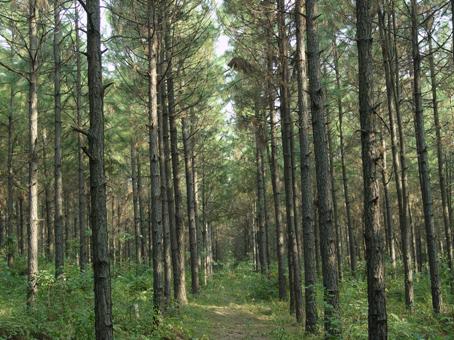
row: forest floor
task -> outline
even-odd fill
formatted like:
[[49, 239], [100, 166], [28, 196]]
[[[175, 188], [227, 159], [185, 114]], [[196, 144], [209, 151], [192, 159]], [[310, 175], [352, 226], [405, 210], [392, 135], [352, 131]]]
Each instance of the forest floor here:
[[[112, 268], [112, 290], [114, 330], [116, 339], [140, 340], [151, 339], [214, 339], [322, 339], [323, 296], [321, 287], [317, 285], [317, 302], [319, 317], [318, 330], [315, 335], [307, 335], [288, 312], [288, 302], [278, 300], [277, 277], [275, 267], [267, 277], [253, 271], [249, 263], [240, 263], [239, 265], [227, 264], [217, 269], [207, 286], [203, 287], [197, 296], [189, 296], [189, 304], [181, 307], [171, 306], [162, 316], [159, 328], [155, 327], [153, 321], [151, 272], [146, 268], [126, 264]], [[39, 277], [39, 292], [34, 308], [29, 310], [25, 305], [26, 277], [26, 258], [18, 258], [14, 270], [7, 269], [4, 261], [0, 261], [0, 339], [26, 340], [31, 339], [93, 339], [94, 322], [93, 309], [92, 272], [80, 274], [76, 265], [66, 264], [66, 280], [55, 282], [53, 275], [53, 265], [42, 260]], [[444, 311], [440, 316], [433, 315], [431, 307], [430, 288], [427, 274], [416, 275], [414, 312], [407, 311], [404, 306], [403, 279], [400, 275], [387, 275], [387, 302], [389, 339], [454, 339], [454, 300], [447, 285], [443, 286]], [[341, 325], [344, 339], [367, 339], [367, 287], [364, 276], [354, 279], [345, 275], [340, 289]], [[445, 267], [442, 273], [443, 283], [448, 282], [448, 272]], [[187, 281], [189, 290], [190, 280], [188, 276]], [[358, 272], [365, 272], [363, 267]]]
[[216, 274], [212, 281], [197, 297], [190, 300], [189, 304], [181, 309], [177, 316], [181, 321], [183, 328], [187, 330], [192, 337], [202, 339], [270, 339], [286, 337], [301, 337], [304, 333], [287, 311], [289, 305], [276, 299], [275, 287], [267, 280], [262, 280], [255, 275], [251, 276], [250, 269], [241, 266], [233, 270], [225, 270]]

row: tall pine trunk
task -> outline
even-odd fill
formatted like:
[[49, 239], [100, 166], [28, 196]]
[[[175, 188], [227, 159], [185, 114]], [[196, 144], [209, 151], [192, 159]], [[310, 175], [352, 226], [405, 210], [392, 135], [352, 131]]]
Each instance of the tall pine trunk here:
[[[15, 250], [16, 246], [14, 236], [13, 213], [14, 215], [14, 182], [13, 163], [14, 141], [14, 122], [13, 118], [14, 114], [14, 100], [15, 92], [14, 88], [15, 84], [15, 76], [12, 77], [10, 84], [10, 90], [8, 112], [8, 138], [7, 161], [7, 204], [6, 225], [8, 238], [7, 245], [7, 263], [9, 268], [12, 268], [14, 262]], [[11, 62], [13, 62], [14, 53], [12, 48], [11, 51]], [[14, 28], [12, 28], [13, 39], [14, 41]]]
[[147, 13], [148, 19], [147, 23], [148, 59], [148, 107], [149, 141], [150, 180], [151, 200], [151, 229], [152, 251], [153, 275], [153, 302], [155, 310], [159, 311], [161, 308], [163, 292], [163, 272], [162, 215], [161, 186], [160, 182], [159, 147], [159, 136], [158, 132], [159, 126], [158, 116], [157, 85], [157, 63], [158, 47], [157, 43], [156, 6], [152, 0], [148, 0], [147, 5]]
[[279, 36], [279, 40], [280, 84], [280, 97], [281, 127], [284, 161], [284, 173], [285, 193], [286, 215], [288, 240], [289, 272], [289, 277], [291, 296], [293, 291], [295, 311], [297, 322], [302, 322], [303, 315], [302, 302], [301, 276], [296, 235], [294, 196], [293, 170], [292, 157], [293, 159], [292, 138], [292, 124], [290, 114], [289, 81], [288, 56], [288, 40], [285, 22], [285, 0], [277, 0], [277, 17]]
[[192, 138], [190, 134], [190, 129], [187, 117], [182, 117], [182, 127], [185, 165], [186, 183], [187, 210], [188, 214], [189, 236], [191, 271], [191, 285], [193, 294], [198, 294], [200, 286], [199, 281], [199, 267], [197, 243], [197, 234], [195, 216], [194, 187], [192, 172]]
[[428, 153], [425, 138], [423, 108], [421, 88], [421, 57], [419, 49], [418, 32], [418, 9], [416, 0], [411, 0], [411, 7], [412, 54], [413, 64], [413, 94], [415, 115], [414, 119], [418, 158], [418, 163], [420, 175], [420, 185], [423, 204], [424, 218], [426, 233], [429, 262], [432, 297], [432, 305], [435, 313], [440, 313], [441, 305], [441, 294], [436, 232], [433, 217], [432, 196], [430, 184], [429, 167]]
[[356, 4], [357, 26], [358, 66], [359, 102], [361, 135], [364, 193], [364, 216], [368, 291], [368, 329], [369, 339], [387, 339], [387, 321], [385, 288], [384, 243], [384, 231], [380, 222], [379, 173], [381, 156], [379, 152], [375, 106], [373, 102], [373, 91], [372, 38], [372, 25], [371, 8], [372, 2], [368, 0], [358, 0]]
[[[78, 133], [77, 140], [78, 177], [78, 217], [79, 239], [79, 266], [81, 271], [85, 271], [88, 260], [88, 250], [86, 232], [86, 205], [87, 205], [85, 193], [85, 185], [84, 166], [82, 152], [82, 136]], [[76, 118], [77, 126], [81, 127], [82, 123], [81, 110], [81, 100], [82, 94], [81, 73], [80, 47], [79, 24], [79, 14], [78, 1], [75, 0], [75, 44], [76, 66], [75, 100]]]
[[333, 205], [331, 193], [331, 178], [329, 166], [329, 158], [327, 140], [325, 103], [324, 102], [323, 93], [320, 81], [320, 54], [318, 36], [315, 25], [316, 16], [315, 12], [316, 0], [306, 0], [306, 20], [309, 90], [311, 102], [311, 107], [314, 145], [318, 202], [319, 220], [320, 240], [324, 291], [325, 307], [325, 329], [327, 336], [336, 336], [340, 334], [339, 317], [339, 295], [337, 262], [336, 239], [336, 232], [333, 223]]
[[[429, 59], [429, 66], [431, 83], [432, 101], [433, 114], [436, 136], [437, 158], [439, 182], [441, 197], [443, 221], [445, 237], [445, 247], [448, 258], [448, 264], [452, 272], [452, 242], [449, 218], [449, 213], [447, 196], [446, 183], [443, 167], [443, 145], [441, 133], [441, 125], [440, 123], [438, 106], [437, 83], [435, 69], [433, 45], [431, 28], [430, 26], [428, 35], [429, 49], [428, 57]], [[454, 283], [451, 278], [451, 285]]]
[[104, 171], [104, 123], [103, 104], [104, 90], [102, 80], [101, 42], [100, 19], [100, 0], [86, 0], [87, 20], [87, 44], [88, 78], [90, 125], [88, 136], [89, 147], [90, 189], [91, 208], [90, 213], [90, 222], [92, 229], [92, 257], [94, 277], [95, 307], [95, 331], [96, 339], [113, 339], [111, 289], [110, 264], [108, 246], [106, 198], [106, 179]]
[[309, 115], [307, 101], [305, 91], [307, 90], [306, 53], [304, 37], [305, 30], [304, 17], [304, 0], [298, 0], [295, 4], [297, 56], [298, 108], [299, 140], [300, 144], [301, 182], [302, 216], [303, 244], [304, 272], [305, 278], [304, 282], [305, 288], [306, 331], [315, 333], [317, 320], [316, 297], [315, 285], [316, 281], [316, 264], [315, 233], [314, 229], [313, 206], [310, 160], [310, 149], [308, 137], [309, 133]]
[[167, 69], [167, 84], [169, 119], [171, 156], [173, 179], [174, 198], [175, 210], [175, 236], [177, 245], [176, 250], [177, 265], [174, 269], [175, 300], [181, 304], [187, 304], [187, 299], [185, 283], [185, 246], [184, 229], [182, 223], [181, 211], [182, 203], [180, 183], [179, 157], [178, 144], [178, 134], [176, 120], [176, 109], [174, 87], [173, 68], [172, 57], [173, 49], [170, 28], [168, 24], [170, 19], [167, 17], [167, 28], [164, 33], [166, 51]]
[[355, 277], [357, 264], [356, 253], [356, 242], [352, 218], [351, 215], [351, 203], [349, 193], [348, 179], [345, 161], [345, 147], [343, 125], [343, 119], [344, 113], [342, 99], [340, 79], [339, 63], [336, 42], [334, 38], [333, 47], [334, 69], [335, 73], [337, 97], [336, 95], [338, 113], [339, 135], [342, 177], [345, 206], [346, 219], [348, 236], [348, 241], [350, 261], [350, 268], [352, 276]]
[[27, 303], [29, 306], [33, 304], [35, 300], [37, 292], [38, 258], [38, 231], [39, 227], [38, 206], [38, 98], [37, 94], [38, 68], [38, 35], [37, 20], [38, 12], [36, 0], [29, 0], [29, 16], [28, 20], [29, 28], [29, 53], [30, 57], [29, 72], [29, 118], [29, 176], [28, 180], [29, 196], [29, 221], [28, 244], [28, 278]]
[[55, 277], [57, 278], [63, 275], [64, 271], [63, 225], [63, 190], [62, 167], [62, 119], [61, 88], [61, 58], [60, 54], [61, 34], [60, 0], [54, 0], [54, 24], [53, 47], [54, 69], [54, 103], [55, 125], [55, 138], [54, 169], [54, 191], [55, 210], [54, 225], [55, 247]]

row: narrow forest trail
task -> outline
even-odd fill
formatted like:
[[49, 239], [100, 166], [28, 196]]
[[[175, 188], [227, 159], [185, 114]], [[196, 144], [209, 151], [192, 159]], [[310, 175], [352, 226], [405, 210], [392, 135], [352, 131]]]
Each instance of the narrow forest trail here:
[[243, 267], [232, 270], [223, 270], [215, 275], [210, 283], [199, 295], [191, 300], [188, 305], [183, 308], [176, 318], [180, 321], [183, 328], [189, 331], [193, 338], [200, 339], [259, 339], [300, 338], [304, 334], [287, 312], [287, 304], [277, 301], [271, 282], [259, 277], [258, 273], [251, 274], [249, 267], [247, 273]]

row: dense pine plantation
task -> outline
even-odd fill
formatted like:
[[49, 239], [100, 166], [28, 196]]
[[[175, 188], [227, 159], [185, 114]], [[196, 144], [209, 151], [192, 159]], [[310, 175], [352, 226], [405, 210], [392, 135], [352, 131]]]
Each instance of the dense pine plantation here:
[[454, 38], [454, 0], [342, 0], [250, 0], [0, 0], [0, 339], [393, 339], [454, 339], [454, 147], [453, 102]]

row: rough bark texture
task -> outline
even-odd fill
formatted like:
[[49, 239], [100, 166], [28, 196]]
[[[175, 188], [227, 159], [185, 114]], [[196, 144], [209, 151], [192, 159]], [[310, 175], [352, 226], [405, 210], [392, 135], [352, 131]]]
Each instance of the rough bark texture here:
[[[159, 148], [160, 156], [159, 160], [160, 166], [161, 188], [162, 222], [163, 244], [164, 278], [164, 289], [165, 303], [169, 305], [171, 297], [171, 280], [172, 274], [170, 222], [171, 223], [169, 212], [170, 211], [168, 193], [168, 179], [170, 171], [166, 171], [171, 168], [166, 168], [166, 157], [164, 143], [164, 126], [168, 124], [168, 118], [166, 100], [165, 82], [163, 76], [163, 63], [165, 59], [163, 46], [162, 43], [162, 33], [159, 36], [159, 44], [160, 49], [159, 53], [158, 72], [158, 100], [159, 114], [158, 118], [159, 122]], [[159, 27], [165, 29], [162, 16], [159, 16]], [[167, 140], [168, 138], [168, 128], [167, 130]]]
[[134, 141], [132, 139], [130, 148], [131, 148], [130, 156], [131, 154], [131, 174], [133, 194], [133, 208], [134, 230], [134, 241], [135, 245], [134, 250], [134, 256], [136, 263], [140, 263], [141, 258], [140, 237], [140, 225], [139, 202], [139, 196], [137, 180], [137, 151], [136, 146]]
[[148, 234], [147, 229], [147, 225], [145, 217], [145, 206], [143, 194], [142, 175], [141, 159], [140, 150], [138, 150], [137, 155], [137, 178], [138, 200], [139, 207], [140, 229], [140, 242], [141, 262], [146, 264], [147, 258], [147, 236]]
[[182, 119], [182, 127], [184, 151], [186, 182], [187, 211], [188, 213], [189, 237], [191, 272], [191, 285], [193, 294], [198, 294], [200, 286], [199, 281], [199, 267], [197, 243], [197, 236], [195, 216], [194, 187], [192, 172], [192, 159], [191, 155], [192, 151], [192, 142], [190, 134], [190, 129], [187, 116]]
[[343, 116], [344, 114], [342, 102], [342, 98], [340, 80], [340, 74], [338, 62], [338, 56], [336, 42], [334, 39], [333, 46], [334, 70], [335, 72], [337, 97], [336, 95], [338, 113], [339, 135], [342, 177], [345, 208], [348, 237], [348, 241], [350, 261], [350, 268], [352, 276], [355, 277], [357, 264], [356, 253], [356, 241], [351, 213], [351, 205], [349, 191], [347, 171], [345, 161], [345, 145], [343, 131]]
[[275, 19], [273, 1], [269, 0], [266, 4], [267, 22], [267, 47], [266, 51], [267, 55], [267, 66], [266, 89], [267, 103], [270, 117], [269, 119], [270, 123], [269, 134], [270, 144], [269, 161], [273, 198], [274, 218], [276, 238], [276, 250], [278, 273], [279, 297], [282, 301], [287, 298], [285, 273], [284, 252], [284, 238], [281, 214], [281, 198], [282, 184], [280, 176], [277, 158], [276, 125], [275, 98], [276, 96], [273, 83], [273, 66], [274, 68], [273, 58], [274, 52], [272, 48], [273, 44], [274, 31], [273, 26]]
[[304, 0], [297, 0], [295, 4], [297, 49], [298, 60], [297, 65], [298, 97], [298, 115], [301, 169], [301, 188], [302, 210], [303, 248], [305, 284], [305, 300], [306, 322], [305, 327], [308, 332], [315, 332], [317, 320], [316, 297], [315, 287], [316, 279], [316, 259], [315, 240], [311, 175], [310, 162], [310, 150], [308, 138], [309, 132], [309, 114], [305, 91], [307, 90], [306, 55], [304, 37], [305, 30], [304, 15]]
[[372, 76], [373, 72], [372, 57], [372, 33], [371, 0], [358, 0], [356, 4], [358, 60], [359, 99], [363, 172], [364, 194], [364, 216], [366, 251], [368, 294], [368, 329], [369, 339], [387, 339], [387, 316], [386, 309], [384, 253], [384, 231], [380, 221], [379, 177], [380, 159], [376, 127], [376, 115], [372, 97]]
[[[445, 247], [448, 258], [448, 264], [452, 272], [452, 242], [449, 218], [449, 213], [447, 196], [446, 183], [443, 167], [443, 145], [441, 133], [441, 126], [439, 116], [438, 107], [437, 86], [437, 82], [435, 70], [433, 44], [431, 31], [429, 30], [428, 38], [429, 44], [429, 54], [428, 52], [432, 98], [432, 104], [434, 121], [436, 136], [437, 160], [438, 164], [438, 173], [442, 207], [443, 222], [445, 237]], [[454, 284], [453, 280], [450, 284]]]
[[108, 246], [107, 223], [106, 194], [106, 180], [104, 172], [104, 125], [103, 102], [104, 90], [102, 82], [101, 43], [100, 20], [100, 0], [86, 0], [87, 20], [87, 52], [90, 125], [88, 136], [89, 147], [90, 189], [91, 208], [90, 213], [90, 224], [92, 228], [92, 257], [94, 277], [95, 313], [95, 333], [97, 339], [113, 339], [111, 288], [110, 265]]
[[63, 275], [64, 271], [64, 259], [63, 236], [63, 190], [62, 167], [62, 115], [60, 75], [61, 71], [61, 58], [60, 54], [61, 34], [60, 0], [54, 0], [54, 26], [53, 47], [54, 69], [54, 104], [55, 126], [54, 180], [54, 196], [55, 206], [54, 225], [55, 247], [55, 275], [57, 278]]
[[159, 125], [158, 116], [157, 85], [157, 42], [156, 9], [153, 0], [148, 0], [147, 5], [147, 10], [148, 20], [147, 24], [148, 56], [148, 114], [149, 136], [150, 183], [151, 197], [151, 235], [152, 245], [153, 281], [153, 301], [155, 310], [159, 311], [161, 308], [163, 292], [163, 270], [162, 217], [162, 209], [159, 156], [159, 138], [158, 129]]
[[[78, 133], [77, 140], [78, 175], [78, 217], [79, 239], [79, 266], [81, 271], [85, 271], [88, 260], [88, 255], [86, 231], [86, 206], [85, 185], [84, 166], [82, 154], [82, 136]], [[79, 24], [79, 10], [77, 0], [75, 0], [75, 39], [76, 61], [76, 75], [75, 92], [76, 118], [77, 126], [81, 127], [82, 123], [81, 110], [81, 96], [82, 98], [80, 47]]]
[[440, 313], [441, 305], [441, 294], [439, 270], [437, 246], [437, 240], [433, 218], [432, 197], [430, 182], [428, 156], [427, 146], [425, 140], [424, 120], [421, 87], [421, 56], [419, 51], [418, 32], [418, 9], [416, 0], [411, 0], [412, 39], [413, 75], [413, 86], [414, 106], [415, 114], [414, 118], [419, 170], [420, 174], [420, 185], [423, 204], [424, 218], [426, 233], [429, 262], [431, 284], [433, 309], [435, 313]]
[[388, 253], [391, 260], [391, 263], [394, 273], [396, 269], [396, 258], [394, 237], [393, 226], [392, 208], [389, 196], [389, 181], [387, 167], [387, 155], [386, 144], [385, 140], [382, 135], [381, 144], [383, 154], [382, 163], [382, 182], [384, 197], [384, 205], [383, 209], [384, 213], [385, 230], [387, 243]]
[[170, 138], [173, 181], [175, 213], [175, 235], [177, 246], [177, 271], [174, 270], [175, 289], [174, 293], [176, 301], [181, 304], [187, 304], [187, 299], [185, 283], [185, 244], [184, 231], [181, 218], [181, 197], [178, 144], [175, 105], [174, 82], [172, 60], [172, 42], [170, 29], [169, 25], [165, 32], [166, 58], [168, 63], [167, 70], [167, 82], [169, 118]]
[[[14, 187], [13, 189], [14, 182], [13, 163], [14, 141], [14, 122], [13, 118], [14, 114], [14, 96], [15, 78], [13, 75], [10, 85], [10, 91], [8, 111], [8, 139], [7, 162], [7, 212], [6, 217], [7, 241], [7, 255], [6, 253], [8, 267], [12, 268], [14, 261], [16, 241], [13, 234], [14, 232], [13, 218], [14, 210]], [[13, 60], [14, 52], [12, 48], [11, 55], [11, 61]], [[12, 29], [13, 39], [14, 41], [14, 29]]]
[[295, 230], [294, 205], [294, 199], [293, 170], [292, 157], [293, 153], [292, 146], [292, 126], [289, 107], [290, 102], [289, 93], [288, 46], [288, 39], [285, 24], [285, 0], [277, 0], [277, 12], [279, 36], [279, 50], [280, 72], [281, 81], [280, 90], [281, 129], [284, 160], [284, 172], [285, 192], [286, 214], [288, 239], [289, 261], [289, 277], [290, 286], [294, 296], [294, 305], [297, 322], [303, 322], [301, 277], [297, 243]]
[[37, 79], [38, 61], [38, 47], [37, 16], [38, 12], [37, 7], [36, 0], [29, 0], [29, 51], [30, 57], [29, 72], [29, 118], [29, 176], [28, 180], [29, 192], [29, 221], [28, 244], [28, 278], [27, 303], [29, 306], [34, 303], [37, 291], [38, 257], [38, 230], [39, 226], [38, 209], [38, 113]]
[[[384, 16], [386, 12], [379, 10], [379, 23], [380, 37], [384, 62], [385, 76], [387, 91], [387, 96], [393, 98], [388, 103], [387, 112], [388, 110], [391, 139], [391, 147], [395, 182], [398, 201], [399, 218], [399, 222], [401, 238], [401, 245], [404, 271], [405, 301], [407, 308], [411, 309], [413, 306], [414, 295], [413, 288], [413, 269], [412, 265], [413, 259], [411, 253], [411, 231], [408, 225], [407, 215], [408, 211], [407, 180], [406, 151], [404, 137], [402, 127], [401, 109], [400, 81], [399, 77], [394, 76], [399, 74], [399, 60], [397, 50], [397, 32], [393, 1], [391, 1], [391, 13], [388, 13], [388, 35], [385, 30]], [[393, 107], [395, 111], [395, 117], [392, 109]]]
[[255, 162], [256, 168], [256, 183], [257, 205], [257, 233], [258, 249], [259, 267], [262, 274], [266, 274], [267, 270], [267, 264], [265, 224], [265, 204], [264, 200], [265, 194], [263, 167], [263, 145], [264, 141], [262, 127], [260, 120], [259, 114], [256, 109], [255, 119], [256, 123], [255, 130], [255, 150], [256, 158]]
[[[328, 109], [330, 105], [327, 105], [326, 108], [327, 126], [326, 124], [327, 132], [328, 143], [329, 161], [329, 166], [331, 182], [331, 193], [333, 205], [333, 216], [335, 229], [336, 241], [337, 267], [338, 265], [338, 277], [341, 282], [343, 274], [342, 269], [342, 233], [338, 218], [338, 212], [336, 194], [337, 190], [336, 187], [334, 163], [334, 150], [332, 138], [331, 121], [331, 114]], [[326, 72], [323, 73], [326, 74]]]
[[331, 193], [331, 182], [329, 164], [329, 157], [327, 143], [327, 138], [324, 97], [320, 82], [320, 55], [317, 32], [315, 25], [315, 0], [306, 0], [306, 7], [307, 52], [308, 60], [309, 88], [311, 103], [311, 107], [314, 145], [317, 185], [319, 219], [320, 239], [325, 305], [325, 330], [328, 336], [336, 336], [340, 334], [339, 317], [339, 297], [336, 244], [336, 233], [333, 223], [333, 205]]

